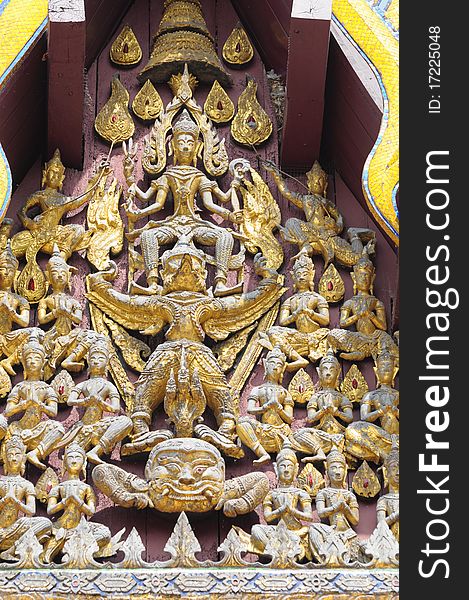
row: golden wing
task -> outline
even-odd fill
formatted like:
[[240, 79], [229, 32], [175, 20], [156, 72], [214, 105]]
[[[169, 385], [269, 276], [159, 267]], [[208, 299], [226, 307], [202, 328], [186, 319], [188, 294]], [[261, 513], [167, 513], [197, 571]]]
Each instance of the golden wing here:
[[219, 341], [224, 339], [231, 333], [236, 332], [247, 327], [259, 319], [277, 302], [287, 289], [282, 286], [283, 281], [283, 277], [280, 277], [282, 283], [271, 284], [262, 286], [253, 292], [248, 293], [240, 296], [217, 300], [218, 310], [214, 311], [213, 316], [202, 323], [203, 330], [213, 339]]
[[117, 180], [113, 177], [110, 185], [105, 189], [106, 177], [103, 177], [94, 193], [92, 198], [89, 203], [87, 211], [87, 219], [88, 229], [93, 232], [87, 251], [87, 259], [92, 264], [100, 271], [108, 268], [110, 252], [114, 255], [118, 254], [123, 248], [123, 242], [124, 226], [119, 211], [119, 200], [122, 191], [121, 187], [117, 185]]
[[246, 242], [246, 249], [253, 254], [260, 250], [267, 260], [267, 267], [277, 270], [283, 262], [284, 256], [282, 247], [272, 232], [281, 224], [281, 212], [267, 185], [262, 178], [254, 169], [250, 167], [250, 172], [253, 182], [246, 181], [246, 187], [241, 188], [243, 199], [243, 222], [240, 227], [242, 234], [249, 238], [249, 242]]
[[164, 299], [157, 297], [129, 296], [114, 290], [99, 272], [88, 277], [87, 282], [88, 292], [85, 296], [106, 315], [127, 329], [138, 330], [146, 330], [153, 335], [161, 330], [166, 322], [164, 306]]

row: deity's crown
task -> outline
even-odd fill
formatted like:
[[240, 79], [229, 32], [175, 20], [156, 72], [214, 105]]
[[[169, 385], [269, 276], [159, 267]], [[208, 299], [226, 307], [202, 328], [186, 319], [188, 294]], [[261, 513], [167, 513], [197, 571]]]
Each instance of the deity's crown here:
[[267, 361], [271, 358], [278, 358], [282, 360], [284, 363], [286, 360], [286, 356], [279, 346], [274, 346], [274, 348], [267, 353], [266, 357], [266, 361]]
[[40, 335], [43, 333], [39, 330], [35, 331], [35, 327], [31, 332], [29, 338], [23, 346], [22, 351], [22, 357], [23, 359], [30, 354], [39, 354], [42, 358], [46, 358], [46, 352], [42, 343]]
[[321, 177], [326, 181], [327, 181], [327, 174], [322, 168], [317, 160], [316, 160], [313, 165], [311, 169], [306, 174], [306, 175], [308, 179], [312, 179], [313, 178], [317, 180]]
[[84, 449], [78, 443], [74, 442], [73, 442], [65, 448], [64, 453], [64, 459], [66, 455], [73, 452], [77, 452], [82, 455], [83, 458], [86, 459], [86, 453]]
[[10, 266], [16, 270], [18, 268], [19, 262], [12, 252], [10, 240], [8, 240], [5, 249], [0, 252], [0, 264]]
[[334, 463], [340, 463], [345, 466], [347, 466], [346, 464], [346, 460], [344, 454], [335, 448], [333, 448], [329, 453], [326, 458], [327, 467]]
[[376, 356], [375, 363], [377, 363], [382, 360], [388, 361], [392, 361], [393, 363], [397, 362], [393, 354], [387, 349], [382, 349]]
[[57, 244], [54, 242], [53, 250], [52, 254], [47, 264], [47, 268], [50, 269], [54, 266], [58, 266], [63, 267], [70, 271], [71, 267], [67, 263], [63, 257]]
[[319, 364], [319, 367], [326, 364], [330, 364], [339, 365], [338, 359], [335, 357], [334, 352], [332, 348], [329, 348], [329, 349], [326, 354], [321, 360]]
[[53, 157], [46, 163], [45, 168], [47, 171], [50, 167], [54, 166], [58, 166], [64, 173], [65, 169], [65, 168], [61, 160], [61, 156], [60, 151], [58, 148], [54, 151]]
[[175, 136], [182, 133], [187, 133], [193, 135], [196, 140], [199, 135], [199, 127], [191, 118], [188, 111], [184, 109], [181, 114], [177, 121], [173, 124], [172, 129], [174, 137]]
[[174, 257], [183, 256], [187, 255], [192, 256], [196, 258], [201, 262], [205, 263], [205, 254], [200, 250], [196, 248], [188, 236], [181, 235], [178, 241], [175, 246], [171, 249], [164, 252], [161, 258], [163, 268], [169, 260]]
[[4, 454], [6, 455], [10, 449], [17, 449], [24, 453], [25, 453], [27, 448], [22, 439], [20, 435], [14, 434], [4, 442]]
[[288, 460], [294, 463], [294, 464], [298, 464], [298, 460], [295, 451], [293, 450], [291, 442], [285, 438], [282, 447], [282, 449], [278, 452], [276, 462], [279, 463], [283, 460]]
[[314, 263], [312, 259], [304, 252], [301, 252], [297, 258], [296, 259], [293, 265], [293, 274], [298, 268], [302, 268], [307, 267], [314, 272], [315, 268]]
[[399, 463], [399, 451], [397, 448], [393, 448], [384, 458], [384, 465], [387, 469], [388, 468], [393, 465], [398, 465]]
[[365, 270], [373, 274], [375, 272], [375, 268], [366, 251], [364, 250], [362, 255], [355, 265], [353, 267], [353, 271], [355, 272], [361, 270]]
[[104, 354], [107, 358], [110, 354], [110, 349], [108, 341], [104, 335], [99, 335], [92, 345], [90, 347], [88, 353], [88, 357], [93, 354], [98, 353]]

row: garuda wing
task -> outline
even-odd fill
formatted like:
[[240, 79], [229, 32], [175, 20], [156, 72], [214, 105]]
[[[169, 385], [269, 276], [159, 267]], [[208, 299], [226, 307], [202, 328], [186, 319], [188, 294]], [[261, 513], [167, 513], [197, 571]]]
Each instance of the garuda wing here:
[[114, 290], [105, 278], [110, 272], [101, 272], [88, 276], [87, 284], [88, 291], [86, 295], [89, 301], [96, 305], [104, 314], [127, 329], [143, 331], [148, 334], [156, 334], [169, 321], [163, 298], [155, 296], [148, 297], [142, 296], [130, 296]]
[[225, 339], [229, 334], [240, 330], [250, 325], [262, 317], [280, 298], [288, 288], [283, 287], [283, 276], [278, 276], [279, 281], [267, 280], [262, 281], [257, 289], [242, 295], [225, 298], [216, 299], [216, 308], [209, 318], [202, 323], [202, 327], [208, 336], [217, 341]]

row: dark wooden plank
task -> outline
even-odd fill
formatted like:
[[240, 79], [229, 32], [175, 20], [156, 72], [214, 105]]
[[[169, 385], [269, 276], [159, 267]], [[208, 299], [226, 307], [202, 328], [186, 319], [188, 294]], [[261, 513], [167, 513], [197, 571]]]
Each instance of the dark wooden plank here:
[[57, 0], [49, 2], [48, 68], [48, 121], [47, 148], [50, 156], [56, 148], [61, 148], [63, 164], [81, 170], [83, 158], [84, 75], [85, 47], [86, 30], [84, 2], [80, 0], [65, 7]]

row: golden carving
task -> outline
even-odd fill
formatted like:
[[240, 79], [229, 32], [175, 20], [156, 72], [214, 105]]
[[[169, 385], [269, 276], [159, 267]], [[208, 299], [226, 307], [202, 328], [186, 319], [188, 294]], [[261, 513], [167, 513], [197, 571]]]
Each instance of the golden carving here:
[[269, 117], [256, 98], [257, 88], [257, 84], [253, 79], [249, 79], [246, 88], [239, 97], [237, 112], [231, 124], [231, 133], [234, 140], [243, 145], [254, 146], [261, 144], [269, 138], [272, 133], [273, 126]]
[[[295, 453], [287, 443], [277, 455], [276, 472], [278, 480], [276, 488], [269, 491], [263, 502], [263, 514], [266, 522], [271, 523], [276, 521], [283, 524], [289, 532], [293, 533], [300, 545], [299, 559], [305, 557], [311, 560], [311, 554], [308, 539], [308, 533], [309, 527], [302, 523], [313, 521], [312, 505], [310, 495], [304, 490], [295, 484], [299, 469], [298, 461]], [[265, 554], [268, 544], [278, 535], [278, 525], [265, 525], [259, 524], [252, 527], [250, 536], [238, 528], [234, 527], [246, 546], [247, 551], [254, 552], [261, 555]]]
[[325, 297], [327, 301], [333, 303], [341, 301], [343, 299], [345, 292], [345, 285], [339, 273], [332, 262], [325, 270], [320, 278], [318, 286], [319, 292]]
[[[65, 175], [65, 168], [61, 162], [60, 153], [57, 149], [52, 158], [44, 167], [42, 182], [44, 189], [36, 192], [31, 195], [19, 212], [19, 217], [25, 229], [14, 235], [11, 241], [11, 248], [16, 257], [25, 256], [27, 261], [26, 265], [15, 282], [15, 290], [30, 302], [37, 302], [47, 293], [47, 288], [45, 276], [35, 260], [39, 251], [52, 254], [55, 243], [66, 260], [75, 251], [86, 249], [89, 244], [92, 232], [86, 231], [82, 225], [76, 224], [61, 225], [61, 220], [68, 213], [84, 206], [90, 198], [96, 184], [104, 171], [99, 172], [90, 180], [84, 193], [75, 198], [66, 196], [60, 193]], [[36, 216], [31, 218], [28, 214], [34, 207], [39, 207], [40, 213]]]
[[[269, 452], [278, 452], [287, 439], [296, 450], [311, 454], [306, 460], [311, 461], [324, 460], [326, 456], [324, 452], [324, 447], [328, 452], [332, 446], [332, 441], [329, 436], [313, 429], [302, 428], [292, 431], [290, 426], [293, 420], [293, 414], [294, 400], [282, 385], [283, 376], [286, 366], [286, 357], [280, 349], [276, 347], [268, 353], [264, 361], [265, 381], [262, 385], [254, 387], [251, 391], [248, 400], [247, 410], [248, 416], [240, 417], [237, 424], [237, 432], [242, 442], [252, 450], [258, 458], [254, 460], [254, 464], [261, 464], [270, 460]], [[256, 415], [260, 415], [260, 421], [256, 420]]]
[[112, 44], [110, 50], [110, 58], [113, 63], [123, 66], [130, 66], [138, 64], [142, 57], [142, 51], [139, 43], [133, 31], [130, 26], [126, 25], [123, 28]]
[[252, 511], [263, 499], [268, 490], [268, 480], [265, 474], [255, 472], [225, 481], [225, 464], [220, 452], [212, 445], [204, 441], [187, 438], [181, 438], [158, 442], [150, 453], [145, 469], [145, 480], [133, 475], [114, 465], [102, 464], [95, 467], [92, 474], [95, 485], [115, 503], [126, 508], [133, 507], [142, 509], [148, 506], [162, 512], [204, 512], [214, 509], [223, 509], [225, 515], [232, 517]]
[[204, 111], [211, 120], [217, 123], [227, 123], [234, 117], [235, 108], [233, 103], [228, 95], [216, 79], [215, 80], [204, 104]]
[[[93, 516], [96, 510], [96, 497], [93, 488], [80, 479], [81, 472], [86, 474], [86, 456], [84, 450], [78, 445], [73, 443], [65, 449], [63, 460], [63, 469], [65, 476], [62, 482], [51, 489], [48, 496], [47, 511], [48, 515], [53, 515], [62, 512], [61, 516], [53, 524], [52, 536], [45, 546], [45, 558], [49, 562], [62, 550], [80, 524], [82, 517], [89, 518]], [[89, 530], [92, 536], [91, 541], [97, 543], [98, 556], [111, 556], [116, 551], [109, 529], [100, 523], [89, 523]]]
[[214, 41], [208, 30], [204, 19], [200, 2], [192, 0], [167, 0], [164, 5], [164, 10], [157, 33], [154, 38], [154, 44], [149, 61], [138, 76], [141, 81], [149, 78], [156, 83], [167, 82], [171, 75], [180, 72], [186, 63], [199, 80], [210, 83], [216, 80], [226, 86], [231, 85], [231, 80], [224, 68], [215, 50]]
[[317, 371], [319, 378], [319, 390], [312, 395], [307, 405], [307, 419], [309, 423], [314, 423], [319, 422], [314, 426], [330, 434], [344, 433], [345, 428], [341, 421], [347, 424], [352, 422], [353, 418], [352, 407], [352, 402], [342, 393], [338, 391], [338, 381], [341, 369], [338, 361], [330, 350], [327, 354], [320, 362]]
[[242, 65], [251, 61], [254, 55], [254, 50], [244, 29], [238, 24], [229, 35], [223, 46], [222, 55], [225, 61], [232, 65]]
[[352, 488], [359, 496], [369, 498], [375, 497], [381, 491], [381, 486], [378, 478], [365, 460], [362, 463], [355, 473], [352, 480]]
[[399, 541], [399, 453], [397, 448], [393, 448], [385, 457], [383, 471], [385, 478], [385, 485], [389, 486], [388, 492], [379, 498], [376, 509], [378, 524], [383, 520], [390, 529], [397, 541]]
[[173, 134], [172, 147], [174, 155], [174, 166], [168, 167], [161, 177], [153, 181], [147, 192], [143, 192], [133, 183], [128, 192], [145, 201], [156, 195], [155, 202], [144, 209], [137, 209], [132, 202], [127, 205], [126, 210], [129, 217], [134, 222], [138, 219], [158, 212], [163, 208], [170, 191], [172, 192], [174, 207], [173, 215], [161, 221], [149, 221], [142, 227], [127, 234], [128, 239], [133, 240], [140, 236], [149, 290], [145, 290], [134, 284], [130, 290], [146, 293], [155, 293], [159, 289], [157, 283], [160, 244], [171, 244], [183, 238], [188, 241], [215, 247], [215, 259], [217, 270], [215, 277], [215, 295], [222, 295], [242, 289], [242, 282], [233, 288], [227, 288], [226, 283], [229, 268], [237, 265], [233, 263], [232, 251], [236, 232], [201, 219], [197, 214], [198, 208], [194, 200], [197, 194], [201, 196], [204, 207], [212, 213], [220, 216], [234, 223], [240, 223], [243, 214], [239, 211], [231, 211], [214, 203], [213, 196], [225, 204], [230, 198], [230, 192], [223, 193], [216, 183], [210, 180], [194, 166], [197, 161], [197, 155], [200, 148], [198, 126], [190, 117], [188, 111], [184, 110], [176, 123], [172, 126]]
[[[114, 446], [123, 439], [132, 430], [132, 422], [130, 418], [124, 415], [120, 415], [120, 396], [116, 387], [107, 380], [107, 372], [109, 361], [109, 350], [108, 343], [104, 338], [92, 345], [89, 350], [87, 359], [89, 372], [89, 379], [76, 385], [70, 392], [67, 403], [70, 406], [74, 406], [85, 409], [83, 416], [74, 426], [78, 431], [73, 441], [87, 451], [87, 459], [94, 463], [102, 463], [100, 456], [104, 453], [110, 454]], [[112, 416], [103, 416], [104, 412], [111, 413]]]
[[[41, 543], [49, 536], [52, 526], [50, 520], [44, 517], [33, 517], [36, 511], [35, 492], [33, 484], [23, 478], [26, 461], [26, 447], [20, 436], [14, 435], [3, 443], [2, 454], [5, 474], [0, 477], [0, 559], [13, 559], [16, 545], [21, 536], [28, 531], [32, 532]], [[21, 512], [24, 516], [20, 517]]]
[[296, 404], [305, 405], [315, 390], [314, 384], [309, 374], [302, 368], [294, 374], [294, 376], [290, 382], [288, 390], [293, 399]]
[[140, 118], [145, 121], [154, 120], [159, 117], [163, 109], [163, 103], [161, 97], [149, 79], [147, 79], [142, 87], [136, 95], [132, 103], [133, 112]]
[[142, 372], [145, 366], [145, 361], [142, 359], [147, 359], [150, 355], [151, 351], [148, 345], [142, 341], [128, 334], [128, 332], [114, 321], [103, 315], [103, 320], [111, 333], [111, 337], [117, 347], [121, 350], [123, 359], [127, 364], [138, 372]]
[[129, 93], [120, 81], [118, 75], [113, 77], [111, 84], [111, 95], [109, 99], [103, 106], [97, 114], [94, 125], [97, 132], [105, 140], [114, 144], [128, 140], [134, 134], [135, 126], [128, 108], [129, 102]]
[[[177, 373], [181, 367], [181, 351], [185, 350], [190, 367], [187, 376], [192, 380], [196, 369], [203, 393], [219, 424], [218, 439], [222, 441], [224, 451], [239, 457], [241, 449], [231, 441], [235, 433], [235, 412], [234, 401], [224, 375], [209, 348], [202, 343], [206, 334], [216, 340], [224, 339], [231, 333], [243, 328], [256, 320], [273, 305], [284, 291], [275, 272], [266, 268], [265, 260], [258, 256], [255, 263], [257, 273], [264, 277], [258, 289], [243, 295], [214, 298], [207, 295], [205, 284], [206, 272], [204, 255], [181, 239], [173, 250], [168, 251], [163, 255], [161, 275], [163, 282], [162, 295], [138, 296], [129, 296], [113, 290], [108, 282], [117, 273], [113, 267], [109, 272], [97, 273], [89, 276], [89, 299], [107, 315], [127, 328], [140, 330], [145, 327], [145, 333], [155, 335], [167, 324], [171, 325], [166, 334], [167, 340], [156, 348], [147, 363], [137, 385], [134, 409], [132, 414], [135, 438], [147, 434], [153, 409], [163, 401], [166, 393], [166, 385], [172, 373]], [[180, 405], [178, 410], [183, 411], [185, 396], [176, 394], [174, 398], [166, 400]], [[159, 373], [158, 377], [153, 376], [156, 368]], [[205, 431], [203, 435], [213, 435]], [[174, 415], [176, 409], [170, 408]]]
[[[328, 336], [328, 342], [335, 351], [340, 351], [340, 357], [351, 361], [362, 360], [370, 356], [376, 357], [381, 351], [386, 350], [392, 354], [398, 362], [399, 355], [398, 348], [391, 336], [386, 332], [387, 324], [384, 303], [373, 295], [373, 283], [375, 276], [375, 270], [374, 266], [365, 253], [353, 267], [352, 277], [354, 284], [354, 296], [344, 302], [340, 311], [340, 329], [333, 329]], [[355, 324], [356, 331], [345, 330]]]
[[[278, 269], [283, 264], [284, 255], [282, 247], [273, 234], [274, 230], [280, 225], [281, 219], [280, 210], [267, 185], [262, 178], [250, 165], [246, 159], [234, 159], [230, 164], [230, 172], [233, 176], [233, 188], [241, 193], [243, 201], [243, 219], [240, 225], [240, 230], [246, 239], [245, 243], [246, 249], [253, 255], [259, 250], [267, 259], [269, 268]], [[252, 181], [250, 181], [248, 175], [250, 175]]]
[[[314, 282], [315, 270], [313, 261], [307, 255], [303, 254], [296, 259], [291, 272], [294, 286], [295, 293], [283, 303], [280, 310], [279, 325], [271, 328], [266, 332], [266, 337], [272, 346], [278, 345], [286, 355], [290, 362], [287, 368], [291, 370], [308, 366], [308, 359], [315, 362], [327, 352], [327, 337], [330, 330], [325, 328], [329, 325], [329, 309], [327, 301], [319, 294], [314, 291]], [[292, 324], [296, 325], [296, 330], [287, 326]]]
[[279, 227], [283, 240], [298, 245], [300, 252], [304, 250], [309, 254], [319, 254], [324, 258], [325, 268], [334, 260], [347, 267], [353, 266], [363, 255], [364, 251], [371, 255], [374, 251], [376, 240], [376, 235], [374, 231], [366, 228], [348, 228], [345, 233], [347, 240], [339, 236], [344, 230], [343, 217], [333, 203], [326, 199], [327, 184], [327, 175], [316, 160], [311, 170], [306, 174], [309, 194], [300, 194], [289, 190], [277, 167], [271, 162], [264, 162], [265, 168], [272, 173], [276, 184], [283, 197], [297, 207], [303, 210], [306, 218], [306, 222], [296, 218], [289, 218], [284, 227]]
[[106, 268], [111, 254], [116, 255], [122, 251], [123, 245], [124, 226], [119, 211], [119, 200], [123, 189], [117, 183], [117, 179], [113, 177], [109, 186], [106, 187], [106, 177], [102, 177], [89, 203], [87, 210], [87, 222], [89, 231], [93, 233], [87, 251], [87, 260], [99, 270]]
[[246, 348], [248, 337], [257, 326], [257, 323], [254, 324], [234, 334], [224, 341], [217, 344], [213, 347], [213, 351], [221, 368], [225, 372], [229, 371], [234, 364], [238, 354], [244, 349]]
[[359, 521], [359, 512], [357, 499], [353, 493], [347, 489], [346, 481], [347, 473], [347, 467], [344, 455], [336, 450], [332, 450], [327, 457], [327, 486], [318, 492], [316, 498], [316, 508], [319, 518], [329, 520], [329, 525], [315, 523], [310, 526], [309, 535], [311, 549], [313, 556], [320, 564], [335, 567], [349, 565], [355, 561], [364, 562], [364, 543], [360, 541], [352, 526], [356, 526]]
[[59, 447], [59, 443], [64, 444], [71, 436], [64, 437], [65, 432], [63, 424], [53, 419], [57, 416], [58, 404], [58, 398], [54, 389], [43, 381], [43, 371], [46, 360], [46, 352], [39, 340], [38, 332], [31, 332], [30, 337], [24, 344], [21, 350], [21, 361], [23, 366], [24, 380], [15, 385], [8, 396], [4, 414], [9, 420], [12, 416], [22, 414], [20, 419], [9, 424], [8, 435], [16, 434], [20, 436], [28, 451], [26, 455], [27, 460], [42, 470], [47, 468], [43, 461], [55, 447]]
[[[377, 356], [375, 371], [377, 382], [377, 388], [365, 394], [361, 401], [360, 416], [361, 420], [349, 425], [346, 432], [346, 443], [347, 451], [354, 456], [367, 460], [371, 460], [377, 463], [382, 461], [391, 449], [393, 443], [398, 443], [399, 437], [399, 391], [393, 388], [393, 383], [397, 370], [395, 357], [388, 352], [382, 352]], [[374, 424], [379, 420], [381, 426]]]
[[196, 158], [203, 148], [203, 160], [205, 168], [208, 174], [217, 177], [223, 175], [228, 168], [228, 159], [223, 138], [220, 142], [215, 126], [195, 101], [192, 96], [197, 80], [190, 74], [186, 63], [183, 73], [171, 76], [170, 85], [175, 97], [167, 106], [165, 110], [155, 122], [146, 140], [142, 160], [142, 164], [146, 172], [152, 175], [157, 175], [165, 168], [167, 159], [167, 136], [174, 120], [182, 108], [186, 108], [196, 123], [203, 138], [203, 144], [197, 143], [197, 152], [193, 157], [196, 163]]
[[356, 364], [352, 364], [340, 386], [340, 390], [346, 395], [351, 402], [360, 402], [365, 394], [369, 391], [368, 384]]
[[310, 463], [305, 465], [297, 479], [298, 485], [308, 493], [310, 497], [315, 498], [319, 490], [325, 486], [325, 480], [321, 472], [316, 469], [313, 464]]

